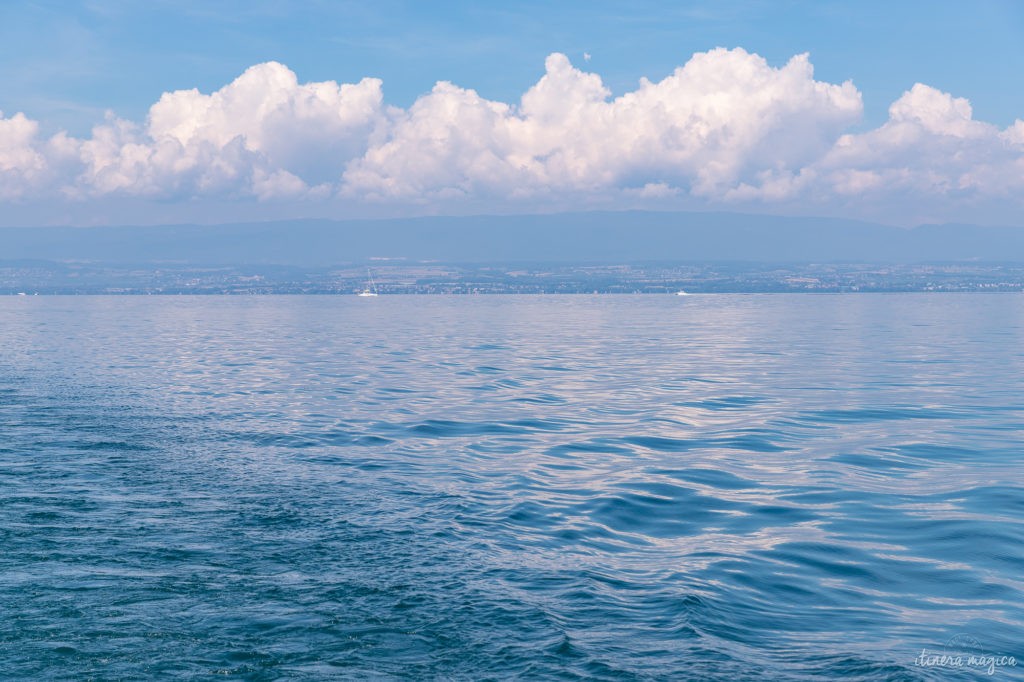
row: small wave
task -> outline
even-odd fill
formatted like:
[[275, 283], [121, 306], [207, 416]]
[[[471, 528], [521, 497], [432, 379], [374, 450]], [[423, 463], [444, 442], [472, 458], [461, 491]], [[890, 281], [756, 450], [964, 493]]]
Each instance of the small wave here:
[[928, 420], [941, 419], [957, 419], [965, 416], [963, 412], [946, 408], [928, 407], [893, 407], [869, 407], [821, 410], [802, 413], [801, 418], [807, 421], [825, 423], [851, 423], [924, 419]]

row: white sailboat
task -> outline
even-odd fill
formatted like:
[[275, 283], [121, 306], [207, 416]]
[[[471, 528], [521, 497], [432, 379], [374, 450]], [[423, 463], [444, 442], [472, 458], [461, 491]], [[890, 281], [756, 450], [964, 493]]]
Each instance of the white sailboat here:
[[369, 269], [367, 269], [368, 280], [366, 289], [356, 294], [361, 297], [374, 297], [378, 296], [378, 292]]

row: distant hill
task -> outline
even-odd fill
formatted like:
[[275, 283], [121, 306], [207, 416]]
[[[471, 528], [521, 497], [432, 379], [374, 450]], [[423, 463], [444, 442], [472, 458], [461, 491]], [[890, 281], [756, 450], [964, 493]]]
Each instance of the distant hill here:
[[212, 226], [182, 225], [157, 226], [0, 228], [0, 260], [88, 261], [110, 263], [268, 264], [322, 266], [380, 258], [458, 262], [639, 262], [644, 261], [885, 262], [903, 263], [965, 261], [1024, 262], [1024, 229], [955, 225], [929, 225], [906, 229], [843, 219], [768, 216], [728, 213], [666, 213], [633, 211], [504, 216], [435, 217], [377, 220], [325, 221], [321, 220], [228, 224]]

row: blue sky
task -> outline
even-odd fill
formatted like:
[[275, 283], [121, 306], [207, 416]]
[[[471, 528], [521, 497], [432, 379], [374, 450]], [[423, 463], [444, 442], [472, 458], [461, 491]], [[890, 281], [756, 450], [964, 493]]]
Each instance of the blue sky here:
[[[832, 144], [845, 134], [870, 133], [889, 122], [889, 108], [917, 83], [970, 103], [972, 120], [1005, 132], [1024, 116], [1024, 2], [971, 2], [655, 2], [471, 3], [373, 2], [152, 2], [38, 0], [0, 5], [0, 110], [9, 121], [19, 111], [34, 125], [32, 142], [8, 143], [8, 176], [0, 175], [0, 198], [20, 222], [82, 221], [97, 213], [114, 221], [132, 218], [153, 202], [170, 217], [186, 219], [205, 210], [222, 218], [269, 212], [275, 216], [536, 211], [538, 184], [551, 175], [537, 175], [526, 190], [512, 178], [500, 192], [494, 182], [459, 176], [448, 188], [412, 182], [403, 195], [390, 198], [377, 190], [405, 180], [381, 180], [383, 171], [374, 168], [377, 191], [338, 181], [329, 188], [294, 169], [322, 168], [340, 172], [370, 162], [359, 154], [373, 152], [375, 142], [366, 142], [337, 168], [309, 160], [263, 165], [263, 173], [285, 170], [318, 191], [273, 197], [237, 189], [190, 191], [185, 183], [167, 195], [133, 179], [106, 190], [55, 177], [75, 164], [43, 145], [63, 129], [75, 142], [93, 139], [92, 127], [120, 120], [139, 127], [130, 144], [153, 143], [156, 133], [146, 130], [148, 111], [165, 93], [196, 88], [205, 96], [229, 85], [251, 66], [276, 61], [294, 73], [298, 84], [330, 82], [355, 84], [367, 76], [381, 80], [382, 105], [407, 112], [441, 80], [475, 92], [484, 100], [516, 106], [547, 72], [544, 61], [553, 53], [565, 54], [574, 69], [599, 76], [610, 100], [636, 90], [642, 76], [657, 84], [696, 55], [718, 47], [739, 48], [780, 70], [796, 55], [808, 53], [814, 81], [838, 86], [849, 80], [860, 95], [860, 108], [815, 132]], [[648, 186], [651, 207], [844, 213], [895, 223], [977, 215], [989, 223], [1024, 222], [1011, 188], [990, 195], [974, 190], [967, 204], [960, 194], [980, 176], [1012, 174], [1021, 168], [1012, 131], [998, 140], [990, 129], [991, 152], [977, 151], [978, 144], [948, 148], [949, 155], [998, 155], [998, 162], [951, 171], [941, 199], [942, 215], [927, 212], [935, 197], [909, 185], [897, 196], [872, 196], [866, 205], [851, 205], [848, 183], [834, 201], [803, 208], [795, 190], [773, 202], [742, 187], [766, 187], [765, 173], [836, 172], [835, 162], [800, 157], [774, 159], [760, 146], [714, 189], [703, 190], [696, 175], [666, 170], [677, 156], [638, 170], [636, 159], [606, 167], [592, 177], [614, 177], [607, 188], [582, 179], [564, 201], [539, 201], [544, 210], [584, 207], [645, 207], [637, 192]], [[609, 189], [637, 191], [618, 204], [588, 203], [587, 197]], [[793, 124], [831, 113], [806, 105]], [[375, 124], [375, 135], [401, 137], [392, 115], [388, 131]], [[871, 160], [861, 155], [850, 172], [872, 171]], [[904, 167], [886, 155], [887, 170], [880, 183]], [[265, 154], [241, 131], [247, 153]], [[46, 164], [46, 182], [27, 163]], [[27, 144], [45, 161], [28, 161]], [[523, 149], [494, 152], [519, 159]], [[514, 197], [528, 195], [531, 206], [519, 206]], [[864, 138], [862, 146], [877, 146], [878, 138]], [[804, 190], [819, 197], [822, 187]], [[532, 151], [539, 158], [555, 153]]]

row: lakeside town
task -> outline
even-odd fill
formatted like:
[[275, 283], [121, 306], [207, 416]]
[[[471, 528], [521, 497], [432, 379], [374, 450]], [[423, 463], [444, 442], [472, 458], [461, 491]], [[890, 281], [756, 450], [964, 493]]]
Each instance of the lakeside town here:
[[366, 289], [372, 276], [374, 289], [381, 294], [591, 294], [752, 293], [953, 292], [1024, 292], [1024, 263], [847, 264], [663, 263], [600, 264], [496, 263], [480, 264], [393, 261], [348, 264], [323, 268], [267, 265], [196, 266], [170, 263], [130, 265], [81, 262], [0, 261], [0, 295], [181, 295], [355, 294]]

